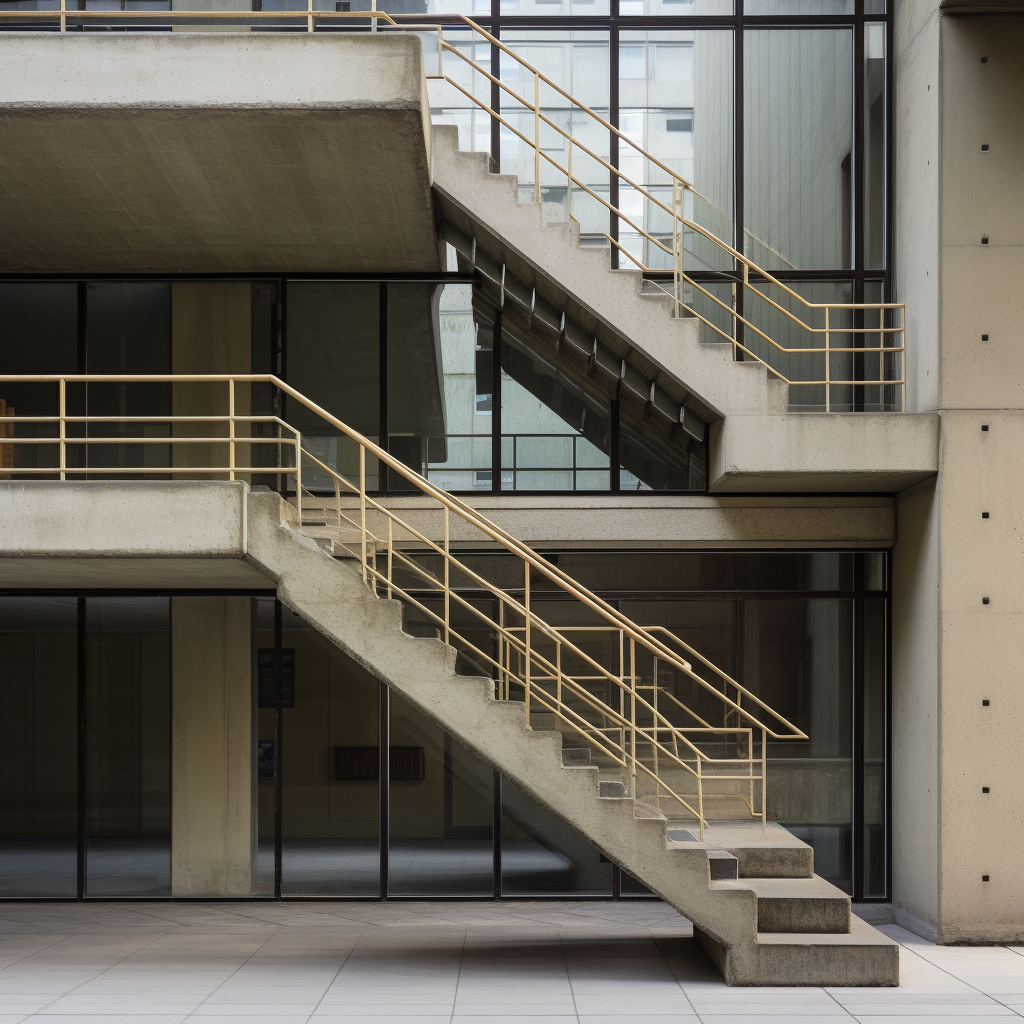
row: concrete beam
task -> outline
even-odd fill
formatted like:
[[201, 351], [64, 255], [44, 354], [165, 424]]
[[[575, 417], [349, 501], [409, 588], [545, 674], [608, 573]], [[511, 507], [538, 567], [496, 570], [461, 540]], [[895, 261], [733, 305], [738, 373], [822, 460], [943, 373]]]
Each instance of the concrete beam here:
[[0, 33], [0, 232], [6, 240], [0, 255], [1, 271], [129, 272], [438, 271], [429, 174], [430, 129], [421, 44], [417, 37], [381, 34], [125, 33]]
[[933, 414], [899, 414], [885, 413], [753, 415], [738, 414], [712, 424], [709, 480], [712, 493], [745, 492], [899, 492], [937, 473], [939, 457], [939, 418]]

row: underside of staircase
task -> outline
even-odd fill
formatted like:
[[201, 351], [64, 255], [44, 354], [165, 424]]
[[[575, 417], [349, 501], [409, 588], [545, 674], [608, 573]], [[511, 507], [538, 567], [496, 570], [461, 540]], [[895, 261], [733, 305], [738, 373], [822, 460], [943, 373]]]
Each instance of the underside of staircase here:
[[813, 849], [774, 824], [763, 834], [759, 822], [722, 821], [705, 828], [703, 839], [683, 821], [673, 821], [651, 804], [633, 798], [588, 750], [563, 744], [563, 735], [540, 716], [528, 722], [521, 702], [496, 699], [493, 679], [456, 673], [456, 649], [430, 637], [414, 637], [403, 631], [403, 604], [375, 596], [359, 575], [358, 562], [332, 556], [319, 542], [302, 534], [295, 509], [275, 494], [248, 495], [246, 559], [277, 582], [279, 598], [340, 648], [585, 837], [607, 857], [652, 890], [693, 923], [695, 933], [730, 985], [782, 985], [889, 986], [898, 984], [898, 945], [850, 913], [850, 897], [813, 873]]

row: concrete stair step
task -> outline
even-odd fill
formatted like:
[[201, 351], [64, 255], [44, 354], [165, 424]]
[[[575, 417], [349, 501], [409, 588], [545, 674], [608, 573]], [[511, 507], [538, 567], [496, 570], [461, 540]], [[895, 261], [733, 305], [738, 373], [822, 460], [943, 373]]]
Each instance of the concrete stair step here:
[[[759, 821], [724, 821], [716, 819], [710, 821], [704, 832], [703, 840], [698, 840], [699, 830], [695, 823], [673, 821], [667, 833], [669, 845], [694, 843], [709, 849], [723, 849], [738, 859], [738, 878], [809, 879], [813, 877], [813, 848], [776, 823], [769, 822], [763, 832]], [[680, 834], [692, 835], [693, 839], [684, 839]]]
[[851, 913], [851, 901], [847, 894], [819, 876], [815, 875], [811, 879], [748, 878], [714, 881], [713, 888], [753, 889], [757, 897], [757, 928], [759, 936], [766, 933], [831, 934], [845, 934], [850, 931]]

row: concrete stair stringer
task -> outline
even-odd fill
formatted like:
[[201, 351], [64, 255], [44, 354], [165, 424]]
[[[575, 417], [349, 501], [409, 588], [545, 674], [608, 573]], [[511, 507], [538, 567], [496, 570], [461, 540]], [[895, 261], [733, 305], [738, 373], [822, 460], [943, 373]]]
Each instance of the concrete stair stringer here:
[[413, 637], [403, 632], [401, 604], [372, 596], [352, 564], [333, 559], [313, 540], [297, 532], [293, 508], [274, 494], [249, 494], [246, 518], [246, 559], [277, 582], [279, 598], [346, 653], [503, 773], [686, 917], [730, 984], [821, 985], [836, 984], [897, 985], [897, 946], [872, 929], [873, 942], [850, 944], [851, 935], [776, 936], [766, 945], [757, 935], [758, 896], [753, 887], [712, 888], [707, 849], [668, 844], [664, 818], [648, 816], [628, 798], [600, 798], [598, 770], [562, 766], [562, 739], [559, 732], [531, 730], [519, 706], [494, 700], [492, 680], [455, 674], [455, 651], [438, 639]]

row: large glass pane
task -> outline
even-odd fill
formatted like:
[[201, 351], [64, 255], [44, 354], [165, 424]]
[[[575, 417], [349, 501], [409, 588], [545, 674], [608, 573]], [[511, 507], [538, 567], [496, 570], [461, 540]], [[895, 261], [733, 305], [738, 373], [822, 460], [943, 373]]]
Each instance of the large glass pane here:
[[[633, 593], [655, 593], [672, 594], [689, 591], [841, 591], [854, 589], [853, 555], [845, 552], [706, 552], [692, 551], [590, 552], [563, 551], [544, 554], [573, 578], [597, 593], [610, 596]], [[542, 591], [548, 585], [539, 577], [534, 588]], [[474, 558], [467, 558], [467, 564], [475, 566]], [[494, 578], [494, 569], [489, 569], [489, 578]]]
[[[804, 303], [852, 303], [855, 298], [853, 281], [788, 281], [782, 286], [757, 283], [744, 291], [745, 316], [757, 331], [741, 327], [741, 340], [746, 347], [791, 381], [789, 404], [792, 410], [825, 410], [827, 392], [830, 412], [852, 411], [860, 390], [850, 382], [859, 379], [878, 379], [878, 355], [856, 356], [848, 351], [834, 351], [863, 345], [878, 346], [878, 334], [853, 333], [846, 329], [856, 326], [853, 311], [846, 309], [828, 310], [828, 334], [826, 338], [826, 310], [811, 307]], [[757, 330], [789, 351], [781, 352]], [[877, 385], [872, 389], [877, 402]]]
[[[79, 368], [77, 329], [77, 285], [73, 283], [24, 283], [2, 282], [0, 286], [0, 375], [58, 374], [76, 374]], [[58, 384], [4, 382], [0, 376], [0, 417], [19, 416], [56, 416], [59, 411]], [[46, 444], [11, 444], [0, 441], [0, 479], [12, 476], [4, 470], [59, 466], [58, 446]], [[0, 420], [0, 437], [57, 437], [59, 430], [56, 424], [4, 424]]]
[[[390, 284], [389, 289], [389, 451], [417, 472], [425, 475], [449, 491], [491, 489], [492, 355], [493, 326], [476, 322], [473, 309], [473, 285], [468, 284]], [[408, 490], [415, 486], [393, 471], [390, 475], [390, 490]]]
[[621, 16], [642, 15], [662, 15], [668, 17], [698, 17], [720, 15], [730, 15], [734, 13], [734, 0], [619, 0], [619, 12]]
[[679, 430], [674, 439], [667, 430], [660, 430], [653, 424], [644, 422], [641, 410], [621, 401], [620, 406], [619, 442], [620, 458], [619, 481], [621, 491], [705, 491], [707, 479], [707, 451], [704, 439]]
[[0, 693], [6, 726], [2, 775], [0, 782], [0, 897], [74, 897], [77, 889], [77, 598], [0, 597]]
[[741, 610], [744, 656], [739, 669], [739, 681], [770, 706], [809, 735], [808, 741], [770, 741], [767, 795], [769, 820], [778, 822], [815, 848], [815, 871], [847, 892], [852, 892], [852, 667], [853, 599], [792, 598], [785, 600], [744, 600]]
[[886, 897], [885, 786], [886, 707], [887, 699], [886, 676], [886, 602], [881, 598], [864, 599], [864, 670], [863, 693], [864, 743], [864, 833], [862, 838], [863, 872], [863, 893], [865, 897]]
[[88, 598], [86, 609], [86, 749], [87, 827], [86, 891], [88, 896], [155, 897], [171, 895], [170, 860], [171, 854], [170, 603], [168, 598], [131, 597], [127, 598]]
[[[678, 177], [675, 181], [691, 183], [695, 190], [682, 192], [682, 214], [731, 246], [733, 237], [733, 33], [728, 31], [622, 31], [619, 50], [620, 128], [640, 149], [620, 141], [618, 165], [622, 173], [619, 196], [620, 208], [629, 219], [619, 222], [619, 240], [634, 259], [650, 270], [672, 270], [673, 217], [673, 176], [640, 153], [644, 149]], [[732, 269], [726, 251], [690, 228], [682, 236], [687, 270]]]
[[[443, 74], [467, 92], [469, 96], [448, 81], [437, 79], [428, 80], [428, 92], [431, 108], [432, 123], [458, 126], [459, 150], [491, 153], [492, 118], [483, 107], [490, 108], [492, 84], [485, 73], [491, 73], [492, 45], [467, 28], [455, 28], [444, 31], [444, 41], [457, 49], [456, 54], [446, 50], [441, 56]], [[436, 35], [423, 34], [425, 69], [428, 75], [436, 74], [438, 65]], [[473, 0], [474, 4], [485, 3], [489, 12], [490, 0]]]
[[377, 680], [294, 613], [284, 609], [282, 630], [283, 736], [279, 766], [283, 788], [283, 814], [282, 893], [290, 895], [379, 895], [379, 693]]
[[588, 391], [533, 354], [506, 331], [503, 335], [501, 387], [501, 490], [607, 491], [610, 486], [610, 404], [607, 398]]
[[[501, 170], [518, 176], [521, 202], [534, 202], [538, 168], [541, 201], [562, 206], [565, 214], [578, 220], [584, 240], [605, 245], [610, 222], [607, 206], [578, 185], [568, 188], [568, 173], [570, 169], [570, 136], [572, 140], [571, 167], [573, 178], [607, 202], [609, 194], [610, 133], [601, 121], [568, 102], [564, 95], [506, 53], [501, 54], [500, 79], [512, 92], [502, 91], [502, 114], [520, 135], [505, 127], [501, 130]], [[609, 44], [607, 31], [503, 31], [502, 41], [527, 64], [607, 122], [609, 114]], [[546, 121], [536, 119], [532, 107], [537, 98]], [[549, 13], [558, 13], [559, 3], [553, 3]], [[549, 6], [538, 1], [539, 11]], [[540, 158], [535, 145], [539, 140]]]
[[578, 833], [530, 797], [512, 781], [502, 777], [502, 895], [611, 895], [612, 865]]
[[276, 693], [274, 598], [256, 598], [254, 602], [254, 624], [252, 662], [256, 667], [256, 714], [253, 758], [256, 766], [256, 791], [254, 809], [256, 820], [254, 829], [256, 848], [254, 862], [253, 893], [260, 895], [272, 895], [274, 891], [275, 867], [276, 780], [277, 776]]
[[852, 264], [853, 128], [853, 38], [851, 29], [750, 29], [744, 35], [744, 251], [758, 265], [770, 270], [849, 268]]
[[392, 694], [390, 732], [390, 819], [389, 892], [398, 895], [493, 894], [493, 772], [483, 761], [397, 694]]
[[880, 22], [864, 24], [864, 178], [862, 199], [864, 206], [864, 269], [880, 269], [885, 266], [886, 184], [886, 125], [885, 92], [886, 24]]
[[[288, 284], [287, 321], [287, 377], [289, 384], [314, 403], [377, 443], [380, 436], [380, 284], [360, 282], [292, 282]], [[358, 445], [292, 397], [285, 404], [287, 422], [302, 433], [305, 447], [321, 463], [358, 482]], [[310, 459], [303, 469], [303, 484], [311, 490], [334, 490], [331, 476]], [[372, 491], [378, 488], [378, 469], [376, 459], [367, 459], [367, 485]]]
[[[166, 282], [90, 282], [87, 287], [88, 348], [87, 369], [90, 374], [171, 374], [171, 285]], [[126, 443], [93, 443], [88, 445], [89, 468], [108, 469], [115, 476], [118, 469], [143, 467], [164, 468], [170, 464], [169, 444], [132, 442], [127, 440], [169, 435], [168, 423], [115, 422], [90, 424], [89, 438], [126, 439]], [[86, 404], [91, 417], [168, 416], [171, 412], [171, 383], [92, 383], [87, 386]]]

